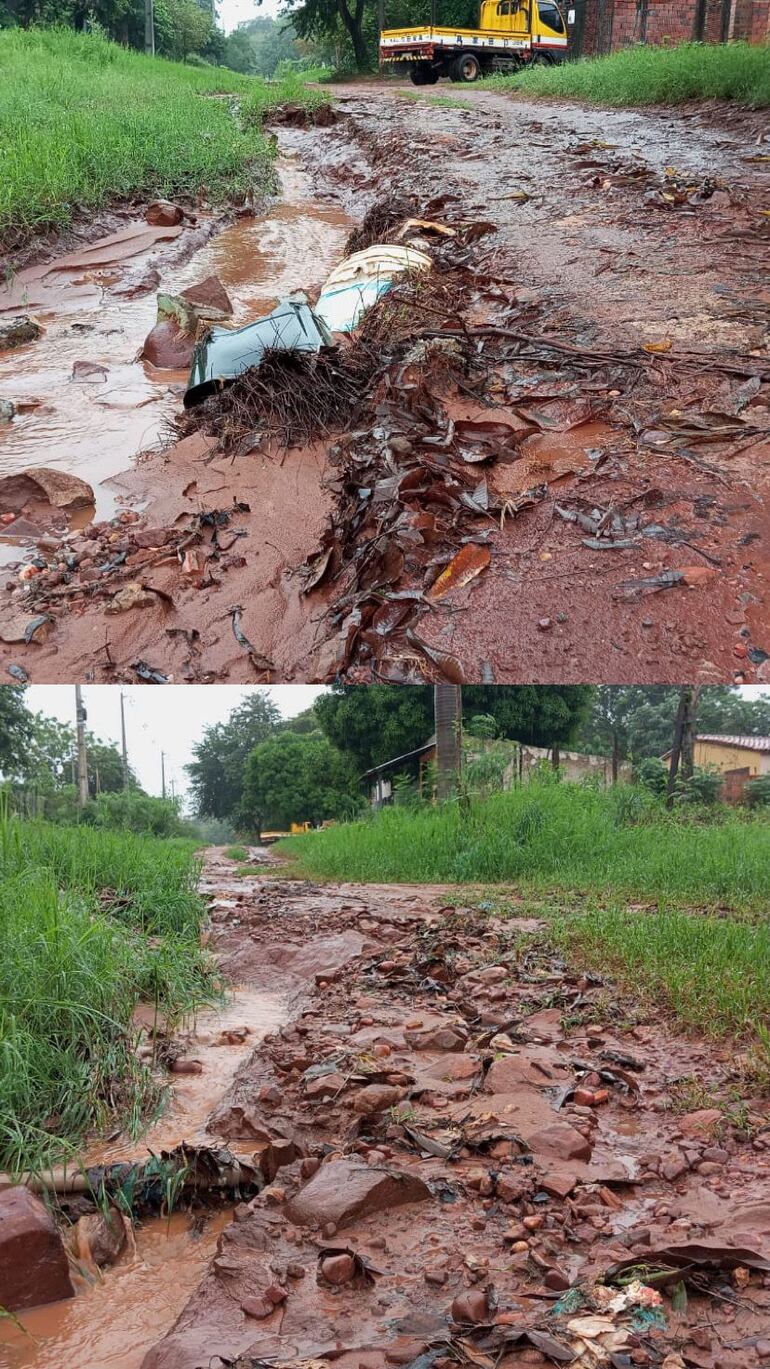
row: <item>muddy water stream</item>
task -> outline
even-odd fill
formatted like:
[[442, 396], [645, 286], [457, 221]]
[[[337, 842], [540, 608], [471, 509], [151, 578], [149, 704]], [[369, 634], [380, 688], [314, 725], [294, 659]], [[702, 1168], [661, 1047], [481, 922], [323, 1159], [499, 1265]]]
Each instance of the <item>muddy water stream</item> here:
[[[135, 1249], [125, 1251], [117, 1264], [92, 1280], [73, 1273], [76, 1297], [18, 1314], [19, 1325], [0, 1319], [0, 1366], [4, 1369], [127, 1369], [138, 1369], [147, 1351], [173, 1325], [215, 1252], [218, 1236], [232, 1218], [229, 1209], [194, 1215], [179, 1210], [170, 1217], [145, 1221], [135, 1229]], [[245, 985], [231, 988], [224, 1004], [199, 1013], [187, 1030], [178, 1034], [186, 1059], [201, 1063], [200, 1074], [170, 1074], [171, 1087], [163, 1112], [136, 1141], [122, 1139], [89, 1146], [84, 1161], [88, 1165], [145, 1159], [148, 1150], [172, 1149], [183, 1141], [202, 1144], [216, 1139], [207, 1134], [207, 1121], [243, 1065], [265, 1034], [278, 1028], [289, 1016], [288, 998]], [[233, 865], [215, 862], [200, 885], [203, 893], [221, 893]], [[239, 1040], [243, 1027], [249, 1034]]]
[[[21, 313], [27, 306], [47, 331], [36, 343], [0, 354], [0, 398], [12, 400], [19, 412], [11, 423], [0, 425], [0, 455], [5, 475], [29, 466], [52, 466], [74, 473], [94, 485], [98, 518], [114, 513], [117, 492], [107, 482], [130, 466], [137, 454], [158, 444], [168, 420], [180, 406], [187, 373], [160, 371], [136, 358], [156, 318], [156, 288], [131, 299], [132, 282], [140, 282], [154, 265], [161, 275], [157, 289], [172, 294], [212, 274], [219, 276], [233, 303], [232, 326], [239, 327], [269, 311], [281, 297], [296, 289], [316, 290], [340, 257], [351, 222], [338, 207], [316, 203], [298, 153], [296, 134], [281, 133], [278, 167], [282, 196], [264, 216], [242, 219], [207, 240], [187, 261], [179, 260], [185, 237], [157, 246], [123, 263], [55, 273], [56, 289], [46, 289], [44, 308], [14, 296], [13, 313]], [[17, 559], [17, 547], [0, 544], [0, 563]], [[86, 363], [100, 369], [73, 379], [75, 363]], [[0, 286], [0, 315], [12, 305]]]
[[88, 1285], [81, 1280], [76, 1297], [20, 1314], [23, 1331], [4, 1322], [0, 1331], [0, 1364], [15, 1369], [138, 1369], [147, 1351], [173, 1323], [199, 1281], [216, 1248], [218, 1236], [230, 1220], [230, 1210], [212, 1213], [199, 1233], [187, 1213], [145, 1223], [136, 1233], [136, 1252], [126, 1255], [96, 1282]]

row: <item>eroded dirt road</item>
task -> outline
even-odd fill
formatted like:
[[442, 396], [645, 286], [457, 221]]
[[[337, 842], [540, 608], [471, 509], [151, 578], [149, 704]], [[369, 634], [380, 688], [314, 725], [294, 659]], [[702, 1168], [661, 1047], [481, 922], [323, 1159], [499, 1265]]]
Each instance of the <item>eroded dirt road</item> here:
[[[411, 237], [435, 259], [430, 275], [396, 288], [326, 371], [290, 376], [268, 423], [210, 400], [186, 437], [108, 484], [125, 521], [96, 523], [39, 556], [38, 574], [22, 589], [12, 572], [0, 623], [0, 660], [38, 680], [143, 678], [138, 662], [176, 680], [281, 679], [555, 681], [764, 681], [769, 673], [768, 516], [770, 358], [767, 345], [768, 117], [731, 111], [634, 113], [526, 103], [475, 89], [450, 106], [386, 87], [334, 90], [339, 119], [332, 127], [280, 130], [283, 154], [301, 162], [303, 232], [270, 215], [208, 243], [185, 265], [184, 285], [213, 271], [240, 293], [239, 324], [293, 287], [316, 294], [332, 260], [341, 259], [347, 223], [360, 223], [347, 249], [395, 236], [406, 218], [429, 220], [454, 236], [413, 225]], [[352, 394], [347, 433], [323, 415], [321, 379]], [[166, 378], [150, 412], [169, 418], [180, 399], [182, 377]], [[4, 440], [35, 442], [32, 414]], [[72, 433], [57, 450], [58, 464], [76, 469]], [[21, 350], [32, 387], [37, 343]], [[25, 624], [43, 612], [51, 616], [25, 643]], [[106, 299], [126, 283], [100, 281]], [[160, 382], [143, 367], [139, 388]], [[14, 371], [3, 358], [5, 395]]]
[[[151, 1249], [158, 1278], [157, 1301], [146, 1277], [136, 1285], [142, 1306], [132, 1309], [120, 1263], [88, 1297], [101, 1340], [68, 1303], [59, 1335], [39, 1348], [12, 1338], [14, 1369], [64, 1365], [113, 1363], [121, 1369], [256, 1369], [264, 1364], [375, 1369], [396, 1365], [501, 1369], [550, 1364], [678, 1369], [741, 1369], [770, 1360], [770, 1105], [742, 1085], [740, 1053], [680, 1036], [601, 976], [583, 974], [550, 950], [542, 923], [531, 917], [500, 917], [447, 905], [448, 889], [425, 886], [317, 886], [261, 873], [240, 877], [219, 851], [208, 852], [206, 873], [214, 947], [229, 979], [262, 1001], [250, 1044], [232, 1081], [208, 1059], [199, 1088], [208, 1088], [211, 1107], [205, 1138], [257, 1163], [265, 1179], [258, 1196], [236, 1208], [233, 1222], [200, 1251], [181, 1244], [182, 1216], [164, 1268], [159, 1238]], [[172, 1327], [171, 1275], [182, 1289], [198, 1284]], [[264, 1037], [264, 1003], [281, 1003], [280, 1026]], [[186, 1055], [200, 1054], [200, 1032], [186, 1042]], [[32, 1314], [41, 1330], [57, 1310]], [[154, 1348], [147, 1335], [157, 1308]]]

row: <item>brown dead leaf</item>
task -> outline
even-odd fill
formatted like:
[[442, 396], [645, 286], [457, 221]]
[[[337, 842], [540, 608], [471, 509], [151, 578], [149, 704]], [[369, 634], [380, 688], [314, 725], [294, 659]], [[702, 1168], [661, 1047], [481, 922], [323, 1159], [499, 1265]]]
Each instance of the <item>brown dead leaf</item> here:
[[439, 576], [427, 592], [425, 598], [431, 602], [439, 600], [452, 591], [465, 586], [489, 566], [491, 559], [489, 547], [469, 544], [461, 549]]
[[661, 354], [666, 353], [671, 350], [673, 343], [670, 337], [665, 337], [657, 341], [651, 341], [643, 344], [643, 350], [650, 354]]

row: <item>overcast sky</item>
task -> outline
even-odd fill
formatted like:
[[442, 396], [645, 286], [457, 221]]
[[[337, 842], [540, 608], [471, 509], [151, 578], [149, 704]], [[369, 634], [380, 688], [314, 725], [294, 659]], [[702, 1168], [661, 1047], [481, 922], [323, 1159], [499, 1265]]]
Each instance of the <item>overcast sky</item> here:
[[277, 17], [279, 10], [283, 8], [283, 0], [263, 0], [262, 5], [257, 5], [254, 0], [219, 0], [217, 12], [220, 25], [227, 34], [237, 27], [240, 23], [258, 16], [264, 16]]
[[[192, 744], [201, 737], [206, 726], [227, 720], [232, 710], [251, 693], [265, 693], [271, 696], [285, 718], [292, 717], [306, 709], [323, 690], [321, 686], [283, 685], [256, 687], [183, 685], [166, 687], [124, 687], [127, 741], [129, 761], [145, 791], [151, 794], [161, 793], [161, 751], [165, 752], [165, 766], [168, 791], [173, 777], [177, 795], [186, 793], [187, 783], [184, 766], [192, 757]], [[88, 714], [87, 727], [100, 739], [120, 745], [120, 687], [106, 685], [83, 686], [84, 703]], [[69, 685], [29, 686], [25, 696], [27, 708], [75, 726], [75, 688]]]

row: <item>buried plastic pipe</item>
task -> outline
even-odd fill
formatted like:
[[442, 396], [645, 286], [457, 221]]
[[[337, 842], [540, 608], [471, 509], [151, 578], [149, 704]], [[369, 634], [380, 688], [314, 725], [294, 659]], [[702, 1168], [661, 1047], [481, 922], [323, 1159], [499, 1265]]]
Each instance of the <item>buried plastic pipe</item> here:
[[[25, 1186], [35, 1193], [53, 1192], [62, 1195], [93, 1192], [98, 1185], [93, 1183], [86, 1171], [68, 1171], [64, 1166], [47, 1171], [25, 1173], [15, 1180], [8, 1173], [0, 1172], [0, 1192], [14, 1187]], [[191, 1182], [197, 1189], [207, 1189], [219, 1187], [235, 1188], [245, 1182], [261, 1181], [263, 1177], [251, 1162], [244, 1160], [243, 1164], [237, 1162], [223, 1169], [220, 1174], [200, 1177], [191, 1175]], [[136, 1162], [136, 1169], [141, 1171], [144, 1162]], [[109, 1165], [95, 1167], [101, 1169], [109, 1169]]]

